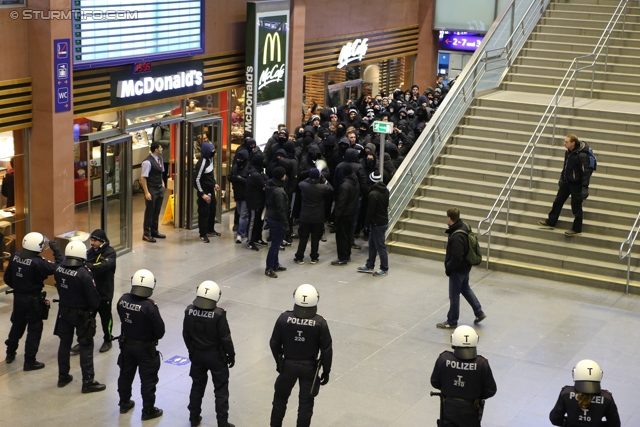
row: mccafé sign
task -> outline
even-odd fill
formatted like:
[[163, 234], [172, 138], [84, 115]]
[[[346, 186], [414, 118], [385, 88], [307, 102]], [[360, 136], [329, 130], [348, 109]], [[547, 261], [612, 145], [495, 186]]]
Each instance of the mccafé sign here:
[[186, 62], [152, 67], [150, 73], [134, 74], [130, 71], [111, 74], [111, 106], [118, 106], [163, 99], [170, 97], [192, 94], [203, 90], [203, 66], [202, 61], [190, 61]]
[[367, 52], [368, 48], [368, 37], [363, 39], [357, 39], [353, 42], [349, 42], [344, 46], [343, 46], [339, 55], [338, 65], [337, 67], [339, 70], [351, 62], [356, 61], [362, 61]]

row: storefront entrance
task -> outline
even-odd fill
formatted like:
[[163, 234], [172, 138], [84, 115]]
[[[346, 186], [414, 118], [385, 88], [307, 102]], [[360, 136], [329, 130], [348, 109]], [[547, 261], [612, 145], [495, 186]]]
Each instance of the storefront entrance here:
[[[215, 146], [214, 163], [214, 175], [217, 183], [222, 187], [222, 134], [223, 122], [222, 118], [207, 115], [203, 117], [189, 118], [183, 123], [183, 136], [179, 156], [180, 162], [176, 161], [176, 175], [180, 178], [175, 192], [176, 208], [176, 217], [179, 222], [175, 226], [193, 230], [198, 227], [197, 198], [197, 193], [194, 174], [195, 166], [200, 157], [200, 148], [202, 143], [209, 142]], [[217, 221], [221, 221], [222, 207], [222, 194], [215, 194], [216, 212]]]

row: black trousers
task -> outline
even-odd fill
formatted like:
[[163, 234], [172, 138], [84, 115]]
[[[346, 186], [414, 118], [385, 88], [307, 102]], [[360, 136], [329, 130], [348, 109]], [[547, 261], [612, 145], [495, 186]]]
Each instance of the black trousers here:
[[441, 426], [444, 427], [480, 427], [480, 422], [478, 419], [478, 415], [471, 402], [463, 402], [450, 399], [446, 399], [443, 410], [443, 418]]
[[117, 361], [120, 368], [120, 374], [118, 380], [118, 391], [120, 398], [120, 402], [127, 402], [131, 399], [132, 391], [132, 384], [137, 370], [139, 369], [141, 388], [141, 394], [143, 402], [143, 409], [151, 409], [155, 404], [155, 400], [156, 386], [158, 382], [158, 372], [160, 368], [160, 354], [154, 349], [142, 346], [130, 344], [121, 346], [121, 351]]
[[583, 215], [582, 202], [583, 202], [581, 193], [582, 187], [580, 183], [572, 184], [564, 182], [558, 186], [559, 187], [552, 209], [548, 216], [547, 223], [551, 226], [555, 226], [559, 218], [563, 206], [567, 199], [571, 196], [571, 207], [574, 219], [572, 230], [578, 232], [582, 232]]
[[226, 425], [228, 420], [229, 402], [229, 370], [226, 363], [223, 362], [220, 352], [216, 349], [206, 350], [199, 350], [195, 349], [190, 355], [191, 362], [190, 375], [192, 379], [192, 385], [188, 407], [191, 418], [196, 418], [200, 415], [202, 402], [208, 380], [208, 372], [210, 372], [214, 386], [215, 404], [218, 425]]
[[19, 345], [19, 341], [27, 329], [27, 335], [25, 343], [25, 362], [30, 362], [35, 361], [39, 346], [43, 329], [42, 312], [42, 308], [39, 302], [39, 297], [31, 296], [24, 294], [14, 294], [13, 311], [10, 319], [12, 323], [8, 338], [5, 342], [7, 349], [7, 354], [15, 354]]
[[164, 187], [158, 187], [160, 188], [149, 189], [152, 200], [145, 200], [145, 207], [143, 228], [145, 234], [151, 235], [158, 232], [158, 223], [164, 195]]
[[262, 234], [263, 220], [261, 216], [262, 214], [262, 209], [258, 210], [249, 210], [249, 222], [247, 228], [247, 240], [248, 244], [253, 244], [258, 241], [262, 239]]
[[198, 216], [198, 221], [199, 233], [200, 237], [204, 237], [208, 234], [206, 233], [214, 231], [214, 227], [216, 214], [216, 207], [217, 203], [215, 197], [212, 192], [211, 202], [207, 203], [202, 197], [197, 198]]
[[319, 223], [313, 224], [300, 222], [298, 231], [299, 237], [299, 243], [297, 251], [295, 255], [296, 259], [303, 259], [309, 237], [311, 236], [311, 251], [310, 256], [312, 260], [320, 258], [318, 252], [320, 240], [324, 232], [324, 223]]
[[274, 386], [275, 390], [271, 415], [270, 427], [281, 427], [286, 411], [287, 403], [292, 390], [298, 380], [299, 382], [299, 401], [297, 422], [296, 427], [309, 427], [313, 413], [314, 398], [310, 393], [316, 369], [314, 361], [301, 361], [285, 360], [283, 370], [277, 378]]
[[354, 215], [335, 216], [336, 232], [336, 243], [338, 258], [340, 260], [346, 260], [350, 258], [351, 254], [351, 240], [353, 239], [354, 219]]
[[296, 187], [295, 196], [295, 198], [293, 204], [292, 214], [292, 218], [297, 220], [300, 216], [302, 203], [302, 199], [301, 192], [299, 187]]
[[58, 352], [58, 359], [59, 377], [69, 374], [70, 368], [70, 351], [74, 337], [74, 331], [77, 336], [80, 347], [80, 364], [83, 382], [94, 378], [94, 372], [93, 357], [95, 328], [87, 329], [84, 318], [75, 314], [71, 314], [65, 307], [61, 307], [59, 311], [54, 333], [60, 338], [60, 342]]
[[94, 314], [94, 318], [98, 313], [100, 316], [101, 324], [103, 332], [103, 338], [105, 342], [109, 342], [113, 340], [112, 331], [113, 322], [112, 313], [112, 300], [101, 300], [99, 306], [97, 310]]

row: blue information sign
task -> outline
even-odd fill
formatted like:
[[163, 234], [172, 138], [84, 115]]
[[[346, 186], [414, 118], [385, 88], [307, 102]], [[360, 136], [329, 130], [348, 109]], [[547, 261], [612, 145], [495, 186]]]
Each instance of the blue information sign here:
[[54, 101], [56, 113], [70, 111], [72, 107], [71, 94], [71, 83], [70, 74], [71, 70], [70, 65], [71, 61], [70, 54], [70, 39], [54, 39], [54, 46]]

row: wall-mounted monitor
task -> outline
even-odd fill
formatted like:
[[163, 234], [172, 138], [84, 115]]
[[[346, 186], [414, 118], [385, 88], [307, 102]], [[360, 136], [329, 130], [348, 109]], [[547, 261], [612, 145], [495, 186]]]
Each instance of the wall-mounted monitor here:
[[497, 0], [436, 0], [436, 4], [434, 24], [434, 30], [468, 31], [484, 33], [488, 32], [496, 17]]

